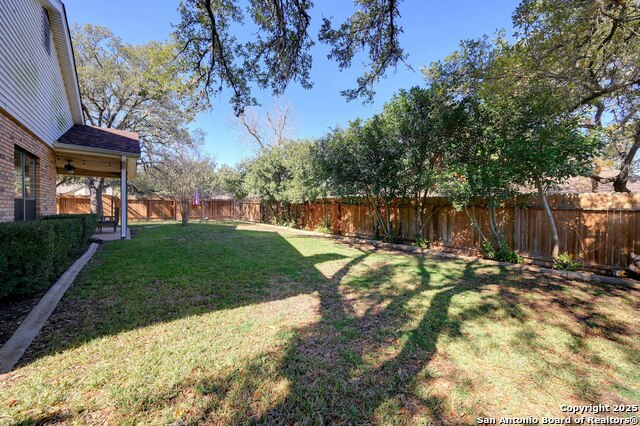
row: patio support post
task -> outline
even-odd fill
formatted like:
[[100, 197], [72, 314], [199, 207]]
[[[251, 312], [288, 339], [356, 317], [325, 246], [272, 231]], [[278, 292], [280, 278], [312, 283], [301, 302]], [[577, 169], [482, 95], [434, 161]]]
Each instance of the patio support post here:
[[121, 155], [121, 192], [121, 222], [121, 239], [126, 239], [128, 225], [127, 220], [128, 201], [127, 200], [127, 172], [126, 157]]

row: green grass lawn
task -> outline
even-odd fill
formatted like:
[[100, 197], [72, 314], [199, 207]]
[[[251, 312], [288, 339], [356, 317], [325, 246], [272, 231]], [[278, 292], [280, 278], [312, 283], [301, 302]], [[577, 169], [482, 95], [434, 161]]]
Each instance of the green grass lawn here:
[[477, 416], [561, 416], [560, 405], [639, 403], [640, 395], [640, 287], [605, 286], [537, 277], [486, 264], [380, 252], [370, 247], [352, 246], [291, 231], [238, 223], [191, 224], [185, 230], [175, 223], [138, 226], [138, 236], [130, 241], [104, 244], [80, 276], [16, 370], [0, 377], [0, 424], [54, 422], [110, 424], [294, 424], [473, 424]]

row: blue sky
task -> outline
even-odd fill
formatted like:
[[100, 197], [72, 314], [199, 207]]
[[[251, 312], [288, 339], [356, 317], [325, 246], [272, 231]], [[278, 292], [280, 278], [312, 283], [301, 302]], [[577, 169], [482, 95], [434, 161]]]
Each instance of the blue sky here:
[[[340, 94], [340, 90], [353, 87], [355, 80], [363, 71], [362, 60], [354, 61], [352, 69], [340, 72], [336, 64], [326, 58], [329, 48], [318, 42], [312, 49], [314, 63], [311, 75], [314, 87], [308, 91], [293, 83], [280, 101], [290, 103], [296, 123], [296, 137], [318, 137], [337, 124], [343, 124], [357, 117], [368, 117], [379, 111], [397, 90], [424, 84], [419, 68], [445, 57], [456, 49], [460, 40], [494, 33], [496, 29], [503, 28], [511, 32], [511, 15], [517, 5], [518, 0], [447, 0], [406, 0], [400, 5], [402, 17], [401, 21], [404, 31], [401, 42], [413, 70], [400, 66], [396, 72], [390, 71], [385, 79], [378, 83], [374, 103], [365, 105], [358, 101], [347, 102]], [[179, 0], [65, 0], [69, 23], [87, 23], [105, 25], [127, 42], [134, 43], [167, 39], [172, 31], [171, 24], [179, 21], [177, 10]], [[252, 155], [250, 149], [242, 140], [242, 135], [233, 125], [233, 113], [224, 94], [216, 99], [212, 110], [200, 114], [191, 127], [203, 129], [207, 134], [205, 149], [220, 163], [232, 165], [242, 158]], [[339, 22], [354, 11], [353, 2], [348, 0], [315, 0], [311, 33], [315, 40], [322, 16], [332, 16]], [[267, 107], [274, 102], [269, 91], [255, 91], [256, 98]], [[251, 35], [247, 27], [237, 29], [242, 41]]]

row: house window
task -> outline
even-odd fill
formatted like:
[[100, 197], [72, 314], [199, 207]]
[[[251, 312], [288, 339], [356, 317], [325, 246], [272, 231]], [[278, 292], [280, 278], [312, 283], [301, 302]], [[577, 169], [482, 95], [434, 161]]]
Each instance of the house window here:
[[33, 220], [36, 216], [36, 158], [20, 148], [15, 147], [14, 154], [14, 218], [16, 221], [27, 220]]
[[42, 42], [44, 46], [47, 53], [51, 55], [51, 28], [49, 15], [47, 9], [43, 7], [41, 12], [42, 28]]

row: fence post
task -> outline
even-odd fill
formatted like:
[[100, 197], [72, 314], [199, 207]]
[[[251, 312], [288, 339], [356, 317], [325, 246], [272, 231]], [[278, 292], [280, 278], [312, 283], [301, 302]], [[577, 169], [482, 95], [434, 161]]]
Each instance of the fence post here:
[[435, 206], [431, 205], [430, 215], [429, 224], [429, 228], [428, 230], [429, 234], [428, 238], [430, 246], [432, 243], [433, 245], [434, 237], [434, 224], [435, 218], [436, 220], [434, 209], [435, 211]]
[[518, 252], [520, 251], [521, 237], [521, 228], [520, 211], [520, 207], [517, 205], [515, 205], [514, 210], [514, 251]]

